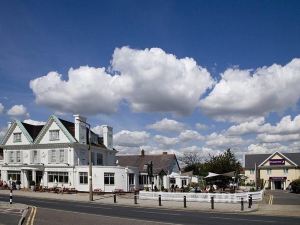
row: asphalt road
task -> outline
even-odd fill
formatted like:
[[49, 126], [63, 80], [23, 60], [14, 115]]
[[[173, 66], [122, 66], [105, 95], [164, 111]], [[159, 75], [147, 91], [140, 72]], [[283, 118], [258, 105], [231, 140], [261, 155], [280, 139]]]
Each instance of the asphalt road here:
[[276, 191], [269, 191], [269, 194], [273, 195], [273, 204], [280, 205], [300, 205], [300, 194], [290, 193], [286, 191], [278, 190], [274, 190]]
[[22, 214], [21, 213], [19, 210], [11, 209], [6, 209], [0, 208], [0, 225], [14, 225], [18, 224], [18, 223], [20, 219]]
[[[282, 224], [299, 225], [299, 218], [270, 216], [264, 216], [245, 214], [225, 214], [213, 212], [201, 212], [178, 210], [173, 210], [150, 208], [143, 208], [115, 205], [109, 205], [97, 203], [93, 203], [69, 201], [55, 200], [32, 198], [17, 196], [15, 196], [14, 201], [20, 203], [37, 206], [37, 220], [42, 218], [40, 214], [44, 208], [53, 210], [66, 211], [66, 215], [70, 212], [103, 216], [114, 218], [121, 218], [135, 220], [141, 220], [147, 222], [154, 222], [178, 224], [189, 224], [222, 225], [228, 225], [237, 224], [250, 225], [254, 224], [259, 225]], [[0, 195], [0, 200], [6, 200], [8, 196]], [[73, 219], [65, 215], [65, 221], [70, 221]], [[55, 216], [51, 216], [52, 220], [55, 221], [59, 219]], [[62, 224], [72, 224], [70, 223], [59, 223]]]

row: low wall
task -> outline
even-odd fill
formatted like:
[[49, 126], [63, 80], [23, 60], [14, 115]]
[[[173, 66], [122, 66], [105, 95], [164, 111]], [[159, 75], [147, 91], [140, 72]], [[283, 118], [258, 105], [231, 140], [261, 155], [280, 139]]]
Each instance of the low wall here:
[[184, 197], [185, 196], [186, 196], [186, 200], [192, 202], [210, 202], [212, 196], [213, 198], [214, 196], [214, 202], [224, 202], [233, 203], [240, 202], [242, 197], [245, 202], [248, 202], [249, 197], [251, 194], [253, 202], [254, 201], [261, 201], [263, 197], [263, 191], [255, 192], [232, 193], [234, 194], [226, 193], [192, 193], [188, 192], [184, 193], [180, 192], [154, 192], [140, 191], [139, 194], [139, 199], [145, 200], [148, 199], [153, 199], [157, 200], [160, 194], [161, 196], [161, 200], [166, 201], [182, 201]]

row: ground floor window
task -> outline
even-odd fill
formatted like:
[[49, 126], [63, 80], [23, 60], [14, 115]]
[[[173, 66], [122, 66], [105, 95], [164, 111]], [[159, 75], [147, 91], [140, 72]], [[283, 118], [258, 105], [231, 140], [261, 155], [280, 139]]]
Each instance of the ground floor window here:
[[107, 185], [114, 185], [114, 173], [104, 173], [104, 184]]
[[16, 181], [19, 180], [20, 182], [21, 178], [21, 171], [7, 171], [7, 176], [8, 180], [13, 179], [11, 180]]
[[139, 175], [139, 184], [142, 185], [150, 183], [149, 182], [148, 175]]
[[79, 183], [82, 184], [88, 184], [88, 173], [86, 172], [79, 172]]
[[51, 182], [66, 183], [68, 183], [68, 172], [48, 172], [48, 181]]
[[182, 181], [182, 186], [186, 186], [187, 185], [187, 181], [188, 180], [184, 179]]
[[170, 178], [170, 184], [176, 184], [176, 179], [174, 178]]

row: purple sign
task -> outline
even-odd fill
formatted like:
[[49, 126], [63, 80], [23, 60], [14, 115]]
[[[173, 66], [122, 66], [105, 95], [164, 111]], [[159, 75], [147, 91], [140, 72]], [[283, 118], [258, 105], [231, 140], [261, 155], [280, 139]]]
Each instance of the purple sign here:
[[270, 159], [269, 161], [270, 165], [284, 165], [285, 163], [285, 159]]

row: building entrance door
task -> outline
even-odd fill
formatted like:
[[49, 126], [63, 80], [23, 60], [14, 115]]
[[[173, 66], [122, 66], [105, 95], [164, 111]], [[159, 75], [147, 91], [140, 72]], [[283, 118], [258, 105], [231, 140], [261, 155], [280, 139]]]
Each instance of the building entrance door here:
[[41, 180], [43, 176], [43, 171], [36, 171], [36, 185], [39, 186], [40, 186]]
[[282, 181], [274, 181], [274, 185], [276, 190], [282, 189]]

